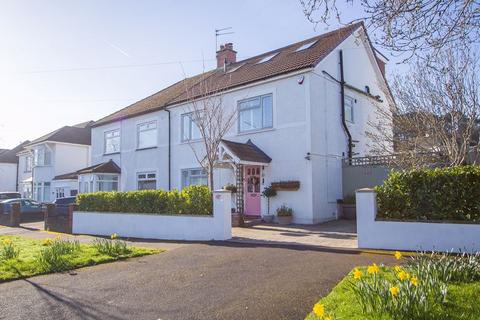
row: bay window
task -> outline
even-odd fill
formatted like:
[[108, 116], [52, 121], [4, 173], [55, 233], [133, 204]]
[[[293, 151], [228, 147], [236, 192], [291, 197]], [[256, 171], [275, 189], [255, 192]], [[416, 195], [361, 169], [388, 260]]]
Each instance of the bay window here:
[[268, 94], [244, 100], [238, 102], [238, 110], [239, 114], [238, 119], [238, 130], [240, 133], [245, 132], [259, 130], [273, 127], [273, 105], [272, 94]]
[[151, 121], [149, 122], [148, 122], [137, 125], [137, 149], [140, 149], [154, 147], [157, 145], [157, 122], [155, 121]]
[[51, 165], [51, 158], [52, 158], [50, 149], [49, 149], [45, 146], [38, 146], [40, 147], [36, 147], [33, 151], [33, 162], [35, 166], [47, 166]]
[[35, 182], [34, 184], [33, 193], [33, 199], [39, 202], [49, 202], [50, 200], [50, 182]]
[[96, 176], [96, 190], [94, 191], [118, 191], [118, 176], [116, 175], [107, 175], [105, 174], [103, 175], [100, 174]]

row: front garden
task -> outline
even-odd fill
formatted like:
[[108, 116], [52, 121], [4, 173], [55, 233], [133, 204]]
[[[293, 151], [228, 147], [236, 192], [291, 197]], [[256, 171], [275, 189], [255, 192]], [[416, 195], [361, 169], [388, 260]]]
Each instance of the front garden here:
[[480, 319], [480, 254], [433, 254], [420, 253], [404, 259], [400, 253], [396, 251], [395, 255], [400, 263], [393, 267], [373, 264], [369, 266], [355, 268], [335, 287], [329, 295], [321, 299], [313, 308], [312, 312], [307, 316], [306, 320], [365, 319], [375, 320], [460, 319]]
[[42, 274], [65, 271], [77, 268], [109, 262], [134, 257], [152, 254], [160, 252], [159, 250], [140, 248], [128, 246], [124, 241], [118, 239], [117, 235], [113, 234], [110, 239], [97, 239], [91, 244], [81, 244], [76, 240], [65, 240], [58, 238], [53, 239], [49, 238], [42, 240], [37, 240], [16, 236], [0, 236], [0, 282]]

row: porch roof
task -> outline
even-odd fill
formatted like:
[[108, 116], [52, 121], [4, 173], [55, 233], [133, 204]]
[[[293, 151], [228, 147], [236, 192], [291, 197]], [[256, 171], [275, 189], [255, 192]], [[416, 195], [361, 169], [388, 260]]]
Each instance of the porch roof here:
[[112, 160], [108, 160], [110, 161], [98, 164], [82, 169], [78, 170], [76, 173], [79, 175], [83, 174], [96, 173], [109, 173], [118, 174], [122, 173], [120, 167]]
[[246, 143], [242, 143], [226, 140], [222, 140], [221, 144], [226, 150], [233, 159], [240, 163], [253, 163], [266, 164], [271, 163], [272, 159], [249, 139]]
[[54, 180], [74, 180], [78, 179], [78, 174], [75, 172], [71, 172], [73, 173], [69, 173], [55, 176], [53, 179]]

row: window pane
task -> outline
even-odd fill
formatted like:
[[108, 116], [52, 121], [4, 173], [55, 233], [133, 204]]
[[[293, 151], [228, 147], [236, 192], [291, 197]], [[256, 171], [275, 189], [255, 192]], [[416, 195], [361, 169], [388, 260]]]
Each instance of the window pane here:
[[119, 152], [120, 150], [120, 132], [119, 130], [116, 130], [105, 133], [105, 153], [112, 153]]
[[273, 126], [273, 117], [272, 96], [270, 95], [262, 98], [263, 121], [263, 126], [264, 128]]
[[142, 181], [138, 181], [138, 190], [143, 190], [156, 189], [156, 180], [140, 180]]
[[190, 138], [190, 117], [187, 115], [182, 115], [182, 141], [188, 141]]
[[202, 138], [201, 133], [196, 123], [192, 120], [191, 121], [191, 139], [194, 140], [200, 139]]
[[138, 135], [138, 148], [144, 148], [156, 146], [157, 142], [157, 132], [154, 128], [154, 130], [150, 129], [151, 130], [144, 131], [140, 131]]
[[240, 112], [240, 118], [239, 116], [240, 126], [240, 131], [247, 131], [251, 130], [260, 129], [262, 126], [262, 113], [260, 107], [257, 108], [244, 110]]

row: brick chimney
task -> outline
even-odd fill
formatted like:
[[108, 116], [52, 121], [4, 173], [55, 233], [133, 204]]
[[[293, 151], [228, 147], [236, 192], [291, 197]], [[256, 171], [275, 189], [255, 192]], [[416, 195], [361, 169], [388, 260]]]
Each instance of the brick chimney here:
[[225, 64], [230, 64], [236, 62], [236, 56], [237, 52], [233, 50], [233, 44], [231, 43], [226, 43], [225, 45], [221, 45], [219, 52], [218, 50], [216, 54], [217, 62], [217, 68], [223, 68]]

